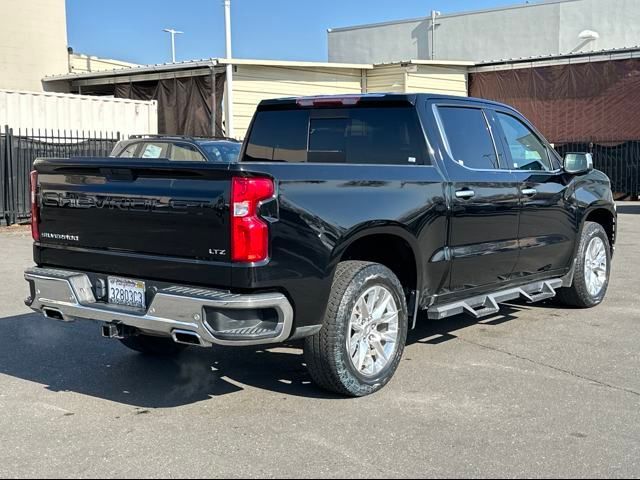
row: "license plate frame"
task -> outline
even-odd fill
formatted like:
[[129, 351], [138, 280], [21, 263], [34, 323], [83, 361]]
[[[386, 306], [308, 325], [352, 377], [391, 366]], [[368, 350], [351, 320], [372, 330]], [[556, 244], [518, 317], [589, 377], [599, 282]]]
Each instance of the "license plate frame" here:
[[139, 310], [146, 310], [146, 284], [144, 281], [136, 280], [120, 277], [109, 276], [107, 279], [108, 292], [107, 297], [107, 302], [112, 305], [131, 308]]

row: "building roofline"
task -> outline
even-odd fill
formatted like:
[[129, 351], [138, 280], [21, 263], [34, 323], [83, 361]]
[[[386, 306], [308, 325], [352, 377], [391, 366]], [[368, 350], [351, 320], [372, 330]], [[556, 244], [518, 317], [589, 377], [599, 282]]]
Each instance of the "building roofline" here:
[[89, 79], [119, 76], [127, 76], [140, 74], [173, 71], [186, 70], [196, 68], [216, 67], [217, 63], [217, 59], [202, 60], [150, 65], [145, 65], [107, 70], [97, 72], [73, 73], [47, 76], [43, 78], [43, 82], [48, 82], [70, 80]]
[[575, 63], [582, 63], [612, 60], [621, 60], [635, 58], [640, 58], [640, 45], [636, 46], [626, 47], [597, 51], [581, 52], [565, 54], [556, 54], [523, 58], [486, 61], [477, 63], [475, 66], [470, 68], [470, 72], [479, 72], [503, 70], [521, 68], [527, 68], [533, 66], [548, 66]]
[[69, 55], [72, 57], [79, 60], [84, 60], [86, 59], [91, 60], [95, 60], [107, 63], [122, 65], [126, 67], [138, 67], [142, 65], [136, 62], [132, 62], [110, 58], [101, 57], [93, 55], [84, 54], [84, 53], [73, 52]]
[[373, 69], [373, 64], [361, 64], [317, 62], [273, 60], [239, 59], [213, 58], [209, 59], [195, 60], [172, 63], [126, 67], [96, 72], [75, 73], [58, 75], [53, 75], [45, 77], [42, 81], [47, 82], [103, 78], [119, 76], [127, 76], [150, 73], [168, 72], [202, 68], [210, 68], [229, 64], [236, 65], [247, 65], [281, 67], [333, 68], [336, 69], [355, 69], [368, 70]]
[[288, 67], [332, 68], [355, 69], [373, 69], [374, 65], [370, 64], [343, 63], [325, 62], [303, 61], [271, 60], [247, 59], [233, 59], [219, 58], [217, 60], [218, 64], [225, 65], [229, 64], [236, 65], [250, 65], [265, 66]]
[[[535, 3], [520, 4], [508, 6], [458, 12], [442, 14], [436, 18], [441, 19], [456, 17], [483, 14], [495, 12], [537, 7], [571, 2], [582, 1], [580, 0], [545, 0]], [[332, 28], [327, 29], [327, 33], [337, 33], [362, 29], [373, 28], [411, 23], [423, 22], [431, 19], [430, 15], [408, 19], [403, 19], [344, 27]]]
[[451, 60], [431, 60], [412, 59], [408, 60], [392, 61], [377, 63], [374, 64], [374, 68], [379, 67], [403, 66], [414, 65], [419, 65], [439, 67], [472, 67], [477, 65], [477, 63], [473, 61]]
[[[82, 95], [76, 94], [41, 91], [13, 90], [9, 89], [0, 89], [0, 93], [4, 93], [14, 95], [23, 95], [43, 97], [68, 98], [92, 101], [105, 101], [104, 97], [92, 95]], [[108, 98], [109, 102], [132, 104], [147, 105], [150, 103], [157, 103], [157, 100], [152, 100], [148, 101], [144, 100], [137, 100], [125, 98]]]

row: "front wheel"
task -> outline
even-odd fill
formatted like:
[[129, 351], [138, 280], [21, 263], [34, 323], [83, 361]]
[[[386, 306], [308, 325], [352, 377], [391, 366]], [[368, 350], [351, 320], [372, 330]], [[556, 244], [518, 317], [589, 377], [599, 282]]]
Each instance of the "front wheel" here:
[[572, 287], [560, 289], [558, 293], [559, 303], [580, 308], [590, 308], [598, 305], [604, 300], [608, 287], [611, 268], [611, 249], [609, 239], [605, 230], [600, 224], [592, 222], [586, 222], [583, 229], [575, 265], [574, 279]]
[[360, 397], [374, 393], [384, 387], [391, 379], [398, 367], [405, 347], [408, 327], [408, 318], [406, 300], [402, 286], [392, 271], [382, 265], [368, 262], [350, 261], [338, 264], [322, 329], [317, 335], [306, 339], [305, 356], [310, 375], [316, 384], [327, 390], [347, 396]]

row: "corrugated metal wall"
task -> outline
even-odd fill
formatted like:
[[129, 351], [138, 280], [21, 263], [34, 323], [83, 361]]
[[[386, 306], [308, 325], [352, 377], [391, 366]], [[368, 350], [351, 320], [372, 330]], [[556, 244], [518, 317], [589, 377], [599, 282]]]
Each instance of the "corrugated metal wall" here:
[[234, 117], [236, 134], [237, 138], [244, 138], [252, 117], [258, 104], [261, 100], [284, 97], [330, 94], [357, 94], [362, 92], [362, 70], [358, 69], [336, 68], [290, 67], [280, 67], [245, 65], [238, 65], [234, 74]]
[[[234, 81], [234, 111], [236, 134], [239, 138], [244, 138], [252, 117], [258, 104], [261, 100], [281, 97], [332, 94], [356, 94], [364, 92], [421, 93], [426, 92], [467, 96], [467, 68], [417, 65], [404, 65], [396, 64], [376, 66], [373, 70], [347, 69], [343, 68], [281, 67], [246, 65], [235, 66]], [[363, 91], [363, 74], [365, 78], [366, 87]]]
[[406, 67], [397, 65], [383, 66], [376, 66], [374, 70], [368, 71], [366, 75], [366, 93], [372, 93], [380, 92], [389, 93], [405, 93], [406, 89], [407, 71]]
[[87, 96], [47, 93], [20, 92], [4, 90], [0, 90], [0, 125], [9, 125], [15, 129], [40, 129], [76, 131], [102, 131], [119, 132], [124, 135], [157, 133], [158, 124], [157, 101], [136, 101], [94, 96]]
[[440, 94], [464, 96], [468, 96], [467, 73], [467, 67], [445, 67], [421, 65], [407, 66], [407, 92], [418, 93], [424, 92]]
[[420, 65], [410, 64], [406, 65], [395, 64], [376, 66], [373, 70], [367, 71], [366, 91], [369, 93], [380, 92], [405, 93], [431, 93], [464, 96], [468, 95], [467, 67]]

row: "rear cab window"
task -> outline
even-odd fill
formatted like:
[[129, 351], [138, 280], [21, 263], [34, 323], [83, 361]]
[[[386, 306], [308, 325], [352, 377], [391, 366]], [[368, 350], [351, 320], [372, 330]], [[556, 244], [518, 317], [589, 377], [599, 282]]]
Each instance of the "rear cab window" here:
[[258, 161], [397, 165], [430, 164], [424, 133], [415, 106], [394, 104], [390, 106], [357, 105], [327, 106], [306, 108], [293, 106], [274, 110], [258, 110], [248, 138], [243, 161]]

